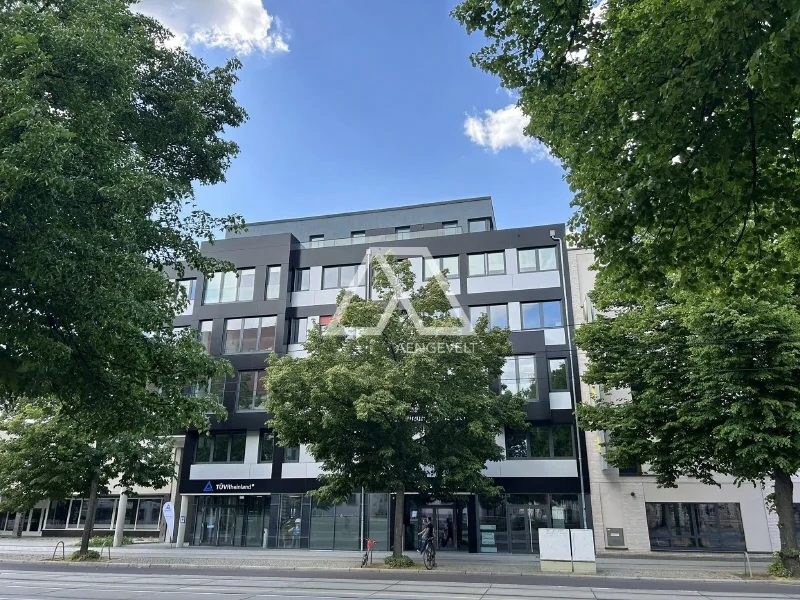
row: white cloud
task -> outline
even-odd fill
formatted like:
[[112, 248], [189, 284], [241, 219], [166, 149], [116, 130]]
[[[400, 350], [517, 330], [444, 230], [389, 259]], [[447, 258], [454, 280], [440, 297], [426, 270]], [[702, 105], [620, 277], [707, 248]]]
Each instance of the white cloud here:
[[286, 52], [289, 48], [279, 29], [277, 20], [267, 12], [260, 0], [139, 0], [138, 4], [133, 5], [133, 9], [157, 19], [175, 34], [174, 44], [183, 46], [202, 45], [213, 48], [226, 48], [245, 55], [257, 50], [263, 52]]
[[551, 156], [546, 146], [539, 141], [525, 135], [524, 130], [530, 121], [514, 103], [496, 111], [490, 110], [484, 111], [484, 117], [468, 115], [464, 123], [465, 134], [476, 144], [489, 149], [495, 153], [507, 148], [517, 147], [526, 153], [531, 154], [533, 160], [548, 160], [558, 165], [558, 161]]

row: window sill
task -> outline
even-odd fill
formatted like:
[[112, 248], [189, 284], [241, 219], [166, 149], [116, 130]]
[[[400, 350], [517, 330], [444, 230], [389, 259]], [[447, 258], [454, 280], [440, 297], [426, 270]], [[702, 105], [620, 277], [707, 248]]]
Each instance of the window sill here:
[[519, 269], [518, 272], [519, 274], [528, 273], [538, 273], [553, 272], [557, 272], [559, 268], [555, 268], [553, 269]]
[[483, 277], [496, 276], [504, 275], [508, 274], [504, 271], [505, 272], [492, 272], [484, 274], [472, 275], [468, 275], [468, 278], [479, 278]]
[[573, 456], [574, 457], [532, 457], [526, 458], [512, 457], [510, 458], [508, 457], [504, 460], [511, 461], [566, 461], [571, 460], [573, 461], [577, 459]]
[[244, 460], [240, 461], [232, 461], [218, 462], [214, 462], [202, 461], [204, 462], [196, 461], [191, 464], [200, 465], [213, 465], [236, 464], [244, 464]]
[[261, 413], [268, 412], [266, 408], [252, 408], [239, 409], [237, 408], [235, 412], [238, 414], [243, 413]]
[[261, 350], [242, 352], [224, 352], [220, 355], [225, 356], [235, 356], [244, 355], [265, 354], [275, 352], [275, 349], [269, 350]]
[[211, 306], [233, 304], [240, 303], [253, 302], [253, 299], [249, 299], [245, 300], [240, 300], [221, 302], [203, 302], [202, 306]]

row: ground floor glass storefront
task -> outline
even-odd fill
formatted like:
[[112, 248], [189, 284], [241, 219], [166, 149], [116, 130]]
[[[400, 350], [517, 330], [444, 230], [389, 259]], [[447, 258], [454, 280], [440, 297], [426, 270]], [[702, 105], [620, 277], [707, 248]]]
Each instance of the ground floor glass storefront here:
[[647, 522], [652, 550], [658, 549], [706, 551], [745, 551], [746, 545], [742, 517], [739, 503], [646, 503]]
[[539, 553], [538, 531], [541, 528], [564, 528], [569, 529], [581, 527], [579, 494], [509, 494], [496, 497], [478, 497], [479, 528], [478, 535], [478, 551], [485, 553]]
[[388, 548], [389, 502], [387, 494], [353, 494], [343, 503], [335, 505], [323, 505], [304, 494], [266, 494], [235, 496], [195, 496], [192, 503], [190, 543], [196, 546], [226, 546], [324, 550], [359, 550], [362, 536], [375, 540], [378, 548]]

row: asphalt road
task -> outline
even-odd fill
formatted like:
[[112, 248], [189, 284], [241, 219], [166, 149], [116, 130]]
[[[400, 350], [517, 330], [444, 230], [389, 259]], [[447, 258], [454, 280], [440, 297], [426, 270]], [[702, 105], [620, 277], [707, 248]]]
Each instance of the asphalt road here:
[[556, 598], [566, 600], [657, 600], [678, 599], [735, 600], [800, 599], [800, 585], [768, 582], [719, 582], [616, 579], [592, 577], [463, 575], [404, 572], [400, 573], [352, 572], [344, 573], [290, 571], [286, 572], [241, 570], [236, 571], [184, 569], [89, 567], [0, 563], [0, 600], [237, 600], [289, 598], [293, 600], [528, 600]]

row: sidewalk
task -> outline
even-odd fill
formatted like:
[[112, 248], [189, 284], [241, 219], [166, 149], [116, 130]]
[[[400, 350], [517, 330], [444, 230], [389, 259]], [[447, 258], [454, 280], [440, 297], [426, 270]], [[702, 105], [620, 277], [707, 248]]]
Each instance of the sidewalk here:
[[[112, 565], [195, 568], [310, 570], [340, 570], [359, 569], [363, 552], [297, 550], [266, 550], [258, 548], [183, 547], [175, 548], [163, 543], [140, 543], [111, 549]], [[619, 552], [599, 555], [597, 562], [598, 575], [630, 578], [731, 580], [740, 579], [745, 570], [743, 554], [687, 554], [683, 553], [627, 554]], [[439, 552], [437, 558], [439, 572], [526, 575], [540, 574], [538, 555], [478, 554]], [[20, 561], [29, 562], [50, 561], [57, 543], [64, 541], [67, 557], [76, 549], [77, 538], [5, 538], [0, 538], [0, 562]], [[753, 573], [763, 574], [771, 560], [768, 555], [751, 556]], [[380, 568], [388, 552], [375, 552], [373, 568]], [[413, 552], [405, 553], [420, 562]], [[59, 545], [57, 557], [61, 557], [62, 551]]]

